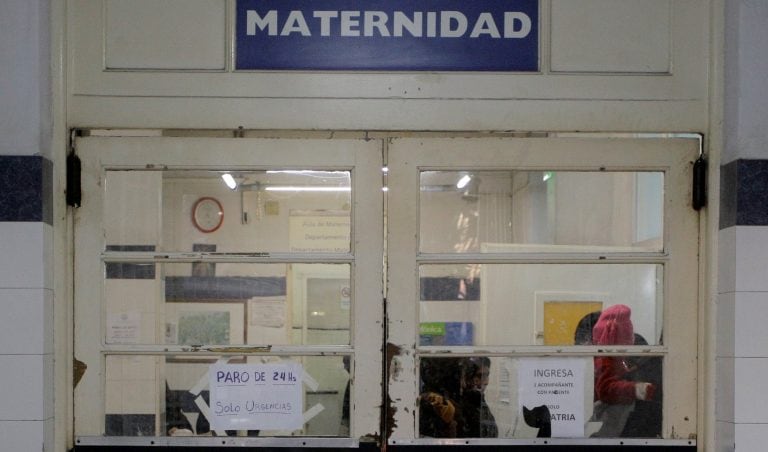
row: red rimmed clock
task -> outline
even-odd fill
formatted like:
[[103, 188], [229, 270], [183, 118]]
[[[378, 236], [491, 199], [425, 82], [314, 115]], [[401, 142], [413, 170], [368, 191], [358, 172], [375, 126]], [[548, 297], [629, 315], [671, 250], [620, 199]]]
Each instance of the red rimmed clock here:
[[220, 228], [223, 222], [224, 216], [223, 208], [220, 202], [216, 199], [212, 197], [200, 197], [194, 204], [192, 208], [192, 222], [197, 229], [204, 233], [210, 233], [215, 231]]

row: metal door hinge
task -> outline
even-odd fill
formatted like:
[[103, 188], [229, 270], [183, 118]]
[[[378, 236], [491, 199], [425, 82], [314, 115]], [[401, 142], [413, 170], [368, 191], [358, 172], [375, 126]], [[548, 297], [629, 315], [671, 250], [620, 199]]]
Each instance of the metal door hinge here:
[[707, 205], [706, 183], [707, 167], [707, 162], [703, 155], [700, 155], [698, 159], [694, 162], [693, 167], [692, 196], [692, 206], [694, 210], [698, 211]]
[[66, 161], [66, 202], [68, 206], [76, 207], [80, 207], [82, 198], [81, 187], [81, 162], [75, 151], [75, 147], [74, 143], [77, 136], [81, 136], [79, 131], [76, 129], [72, 131], [70, 138], [70, 149]]

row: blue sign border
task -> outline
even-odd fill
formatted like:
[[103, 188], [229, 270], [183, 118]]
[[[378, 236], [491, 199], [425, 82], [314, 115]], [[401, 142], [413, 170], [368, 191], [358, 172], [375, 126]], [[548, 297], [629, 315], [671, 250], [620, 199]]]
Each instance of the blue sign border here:
[[[329, 71], [470, 71], [535, 72], [539, 71], [539, 0], [487, 0], [472, 2], [458, 0], [237, 0], [235, 32], [235, 70], [306, 70]], [[446, 11], [457, 13], [467, 18], [467, 29], [463, 35], [456, 37], [440, 36], [440, 14]], [[505, 11], [530, 17], [530, 30], [524, 37], [503, 37]], [[392, 24], [395, 11], [399, 11], [411, 19], [421, 18], [421, 36], [414, 36], [406, 30], [398, 37], [394, 37]], [[387, 17], [384, 34], [379, 28], [371, 27], [371, 36], [364, 36], [362, 15], [367, 11], [375, 11]], [[250, 9], [263, 19], [272, 11], [269, 20], [262, 23], [260, 27], [252, 27], [252, 35], [247, 34], [247, 13]], [[343, 37], [339, 16], [341, 11], [359, 12]], [[325, 34], [321, 33], [321, 21], [313, 16], [315, 11], [329, 11], [337, 13], [337, 17], [327, 20]], [[427, 32], [427, 12], [435, 25]], [[290, 11], [300, 11], [289, 24]], [[470, 37], [473, 30], [479, 31], [476, 37]], [[521, 24], [512, 22], [513, 28]]]

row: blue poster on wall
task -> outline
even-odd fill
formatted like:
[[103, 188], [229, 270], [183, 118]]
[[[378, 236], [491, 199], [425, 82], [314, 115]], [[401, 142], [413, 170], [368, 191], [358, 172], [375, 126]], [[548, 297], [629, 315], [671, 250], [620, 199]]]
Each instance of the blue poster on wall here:
[[538, 72], [539, 44], [539, 0], [482, 0], [469, 2], [460, 0], [237, 0], [235, 40], [236, 70], [421, 71], [497, 71]]
[[420, 346], [427, 346], [446, 345], [451, 346], [474, 345], [474, 327], [472, 322], [422, 322], [420, 325]]

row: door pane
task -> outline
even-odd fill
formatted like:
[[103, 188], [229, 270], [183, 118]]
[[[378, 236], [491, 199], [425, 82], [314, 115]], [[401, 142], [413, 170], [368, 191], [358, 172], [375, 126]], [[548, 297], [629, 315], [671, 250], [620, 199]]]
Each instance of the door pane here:
[[[350, 423], [349, 409], [350, 371], [350, 356], [318, 356], [266, 357], [244, 356], [229, 357], [189, 355], [149, 356], [123, 355], [107, 355], [106, 362], [105, 434], [112, 436], [348, 436]], [[288, 414], [304, 418], [299, 427], [280, 429], [273, 426], [268, 429], [220, 429], [211, 418], [215, 416], [224, 417], [230, 413], [251, 413], [274, 408], [263, 404], [255, 405], [260, 400], [240, 399], [220, 392], [212, 404], [209, 372], [211, 367], [224, 365], [227, 371], [251, 370], [258, 365], [288, 363], [299, 367], [302, 377], [289, 391], [297, 391], [300, 406], [282, 407], [273, 416]], [[252, 371], [248, 383], [256, 385]]]
[[297, 170], [276, 170], [265, 171], [201, 171], [184, 170], [162, 171], [107, 171], [105, 201], [105, 235], [108, 245], [152, 245], [163, 251], [239, 252], [350, 253], [351, 171]]
[[474, 356], [470, 357], [421, 357], [420, 362], [419, 437], [458, 438], [615, 437], [655, 438], [661, 435], [662, 407], [662, 357], [647, 356], [532, 358], [487, 357]]
[[[253, 356], [289, 354], [283, 361], [301, 361], [310, 384], [302, 383], [300, 425], [272, 430], [269, 436], [337, 436], [354, 439], [326, 444], [351, 444], [363, 436], [379, 437], [380, 415], [382, 321], [380, 316], [383, 288], [382, 141], [357, 139], [302, 139], [291, 133], [291, 138], [265, 138], [81, 137], [76, 144], [83, 166], [83, 205], [75, 214], [75, 322], [74, 355], [88, 368], [74, 388], [74, 433], [79, 445], [116, 444], [102, 434], [144, 435], [148, 424], [156, 435], [167, 435], [165, 400], [166, 385], [179, 394], [194, 388], [178, 384], [186, 377], [198, 379], [219, 360], [217, 353], [246, 355], [243, 366], [251, 366]], [[217, 441], [174, 439], [163, 444], [195, 446], [221, 444]], [[350, 372], [356, 371], [352, 402], [345, 402]], [[119, 389], [130, 386], [142, 394], [123, 403], [130, 393]], [[366, 231], [364, 240], [352, 240], [351, 231]], [[264, 442], [239, 440], [227, 444], [257, 445]], [[354, 356], [362, 356], [367, 366], [354, 366]], [[254, 428], [231, 428], [244, 437]], [[117, 359], [137, 359], [116, 365]], [[347, 414], [354, 405], [354, 422]]]
[[588, 314], [618, 303], [629, 306], [635, 331], [650, 345], [660, 344], [663, 307], [663, 264], [534, 264], [420, 264], [420, 346], [439, 345], [575, 345], [578, 323]]
[[106, 344], [242, 345], [349, 345], [352, 302], [349, 264], [254, 264], [223, 262], [165, 263], [107, 262], [104, 291], [106, 311]]
[[662, 251], [663, 212], [664, 180], [663, 173], [653, 172], [498, 171], [421, 171], [420, 176], [420, 251], [428, 253], [529, 252], [579, 252]]

